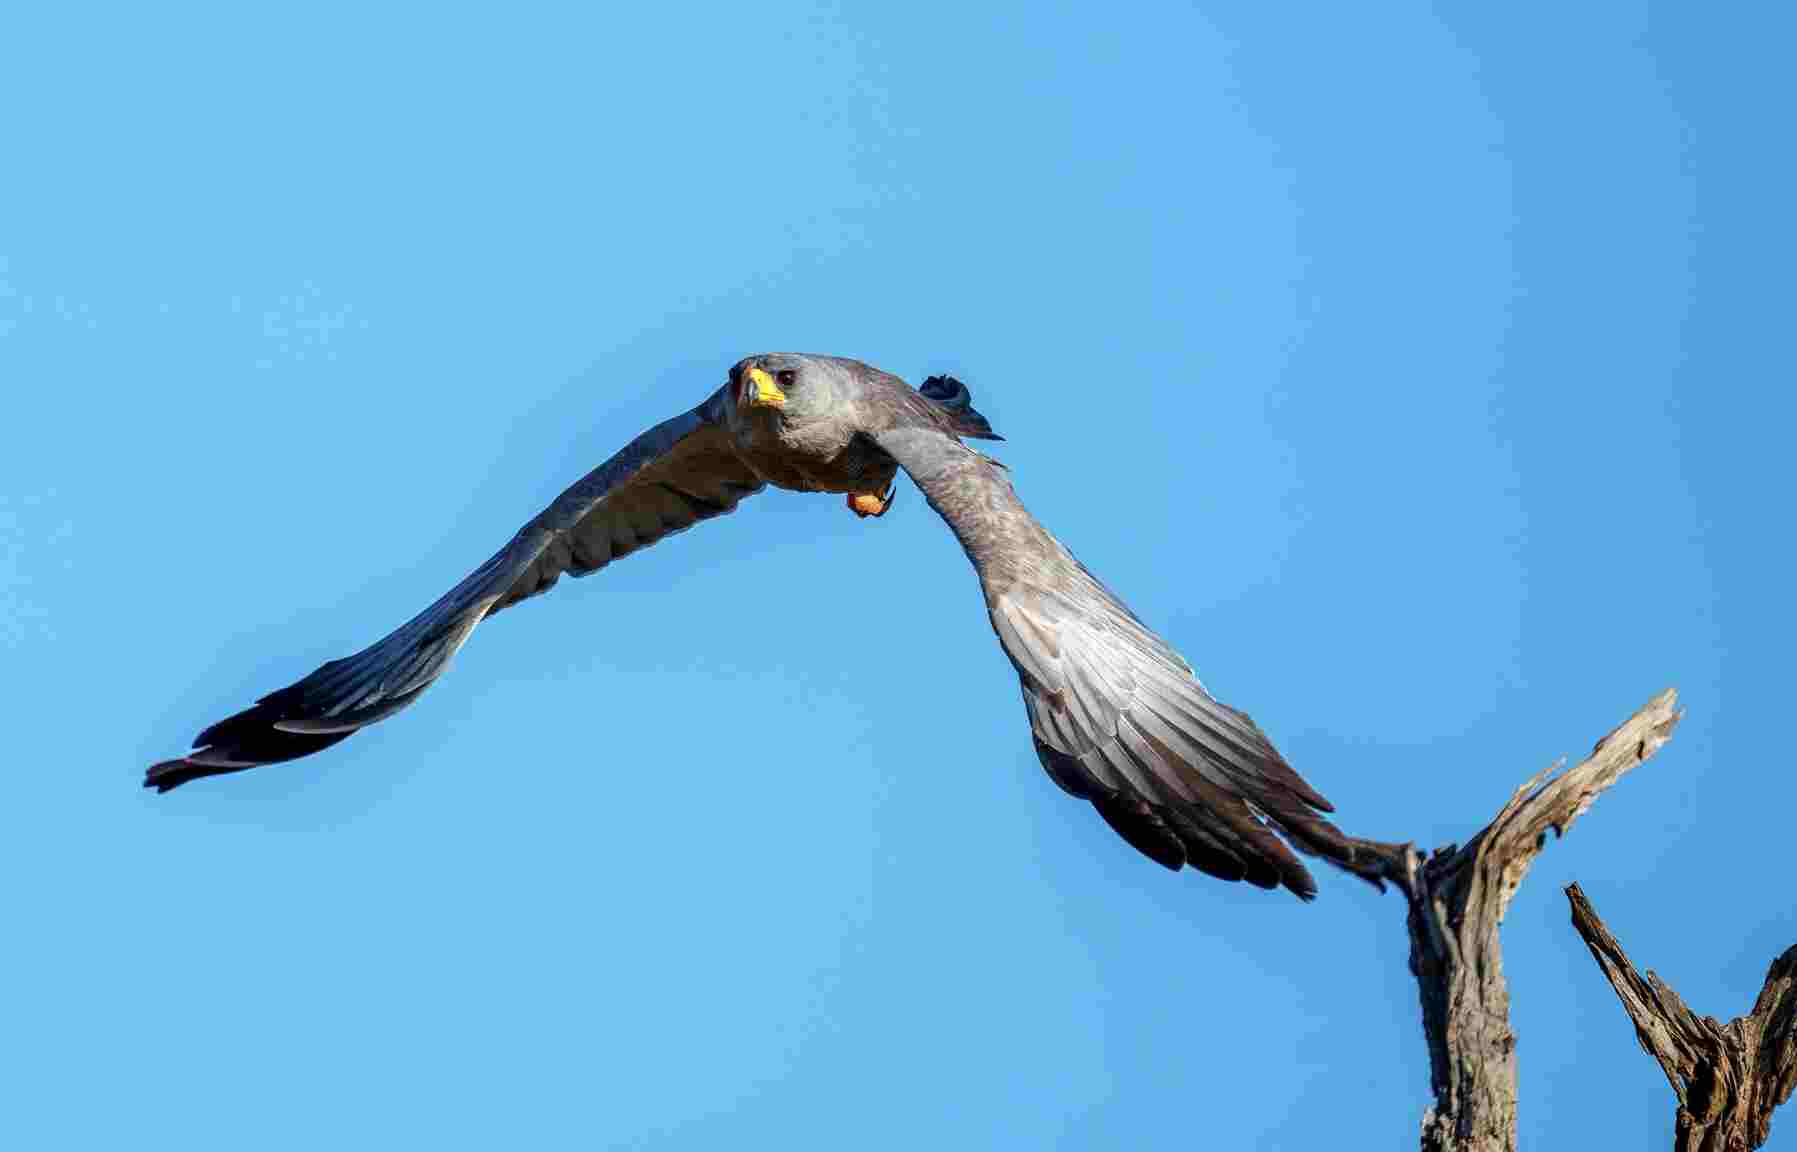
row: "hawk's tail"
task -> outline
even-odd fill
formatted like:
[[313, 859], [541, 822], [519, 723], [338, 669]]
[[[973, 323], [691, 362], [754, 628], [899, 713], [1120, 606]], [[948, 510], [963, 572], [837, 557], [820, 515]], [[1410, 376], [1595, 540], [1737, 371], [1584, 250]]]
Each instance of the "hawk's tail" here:
[[986, 417], [973, 408], [971, 394], [967, 386], [953, 376], [938, 375], [927, 378], [918, 391], [949, 415], [955, 432], [962, 437], [991, 440], [1004, 440], [992, 428]]

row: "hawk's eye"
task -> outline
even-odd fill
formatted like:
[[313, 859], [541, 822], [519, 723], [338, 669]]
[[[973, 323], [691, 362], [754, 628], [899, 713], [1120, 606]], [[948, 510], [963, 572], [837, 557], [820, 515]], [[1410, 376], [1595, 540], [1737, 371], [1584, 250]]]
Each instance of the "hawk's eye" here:
[[779, 371], [775, 374], [777, 382], [783, 390], [792, 388], [795, 383], [797, 374], [795, 370], [791, 369], [784, 369]]

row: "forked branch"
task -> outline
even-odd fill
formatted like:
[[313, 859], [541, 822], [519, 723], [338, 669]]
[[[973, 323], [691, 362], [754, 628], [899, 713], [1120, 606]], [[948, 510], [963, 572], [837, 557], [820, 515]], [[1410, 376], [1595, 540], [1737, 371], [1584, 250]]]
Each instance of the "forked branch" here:
[[1356, 849], [1407, 894], [1411, 970], [1418, 982], [1436, 1104], [1424, 1115], [1423, 1152], [1513, 1152], [1516, 1146], [1517, 1065], [1498, 931], [1508, 904], [1551, 831], [1562, 835], [1605, 789], [1656, 751], [1669, 738], [1680, 717], [1675, 691], [1667, 690], [1597, 743], [1590, 757], [1556, 776], [1557, 765], [1528, 780], [1491, 821], [1464, 845], [1439, 848], [1425, 861], [1409, 846], [1356, 841]]
[[1725, 1024], [1694, 1014], [1676, 993], [1650, 970], [1644, 978], [1634, 967], [1576, 883], [1567, 888], [1574, 928], [1585, 942], [1634, 1023], [1638, 1042], [1660, 1065], [1678, 1099], [1675, 1148], [1680, 1152], [1728, 1152], [1761, 1147], [1768, 1137], [1772, 1112], [1790, 1096], [1797, 1077], [1797, 945], [1774, 959], [1752, 1012]]

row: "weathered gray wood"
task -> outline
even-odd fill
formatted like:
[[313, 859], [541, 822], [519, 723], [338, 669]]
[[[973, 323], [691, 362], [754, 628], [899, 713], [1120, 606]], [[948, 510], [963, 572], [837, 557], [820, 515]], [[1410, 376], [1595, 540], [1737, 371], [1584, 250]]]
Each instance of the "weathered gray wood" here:
[[1797, 945], [1773, 960], [1753, 1011], [1726, 1024], [1695, 1014], [1650, 970], [1644, 978], [1634, 967], [1576, 883], [1566, 889], [1574, 925], [1633, 1021], [1640, 1046], [1660, 1064], [1678, 1099], [1675, 1144], [1676, 1152], [1729, 1152], [1762, 1147], [1768, 1137], [1772, 1112], [1789, 1097], [1797, 1080]]
[[1512, 1152], [1516, 1147], [1517, 1083], [1516, 1038], [1510, 1027], [1508, 987], [1503, 970], [1499, 929], [1509, 902], [1541, 849], [1550, 829], [1562, 835], [1598, 795], [1663, 745], [1680, 718], [1675, 691], [1667, 690], [1599, 742], [1588, 759], [1555, 776], [1556, 764], [1523, 784], [1490, 823], [1462, 846], [1439, 847], [1425, 862], [1411, 846], [1355, 841], [1356, 850], [1381, 861], [1381, 873], [1407, 894], [1411, 970], [1417, 981], [1430, 1057], [1435, 1104], [1424, 1115], [1421, 1142], [1424, 1152]]

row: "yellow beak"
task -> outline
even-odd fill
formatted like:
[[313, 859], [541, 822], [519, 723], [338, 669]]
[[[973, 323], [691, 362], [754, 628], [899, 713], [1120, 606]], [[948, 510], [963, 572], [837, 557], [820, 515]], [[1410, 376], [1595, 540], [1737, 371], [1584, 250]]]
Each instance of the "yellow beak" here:
[[787, 398], [769, 373], [758, 367], [751, 367], [747, 372], [749, 386], [746, 390], [747, 402], [753, 407], [770, 407], [778, 409], [785, 405]]

